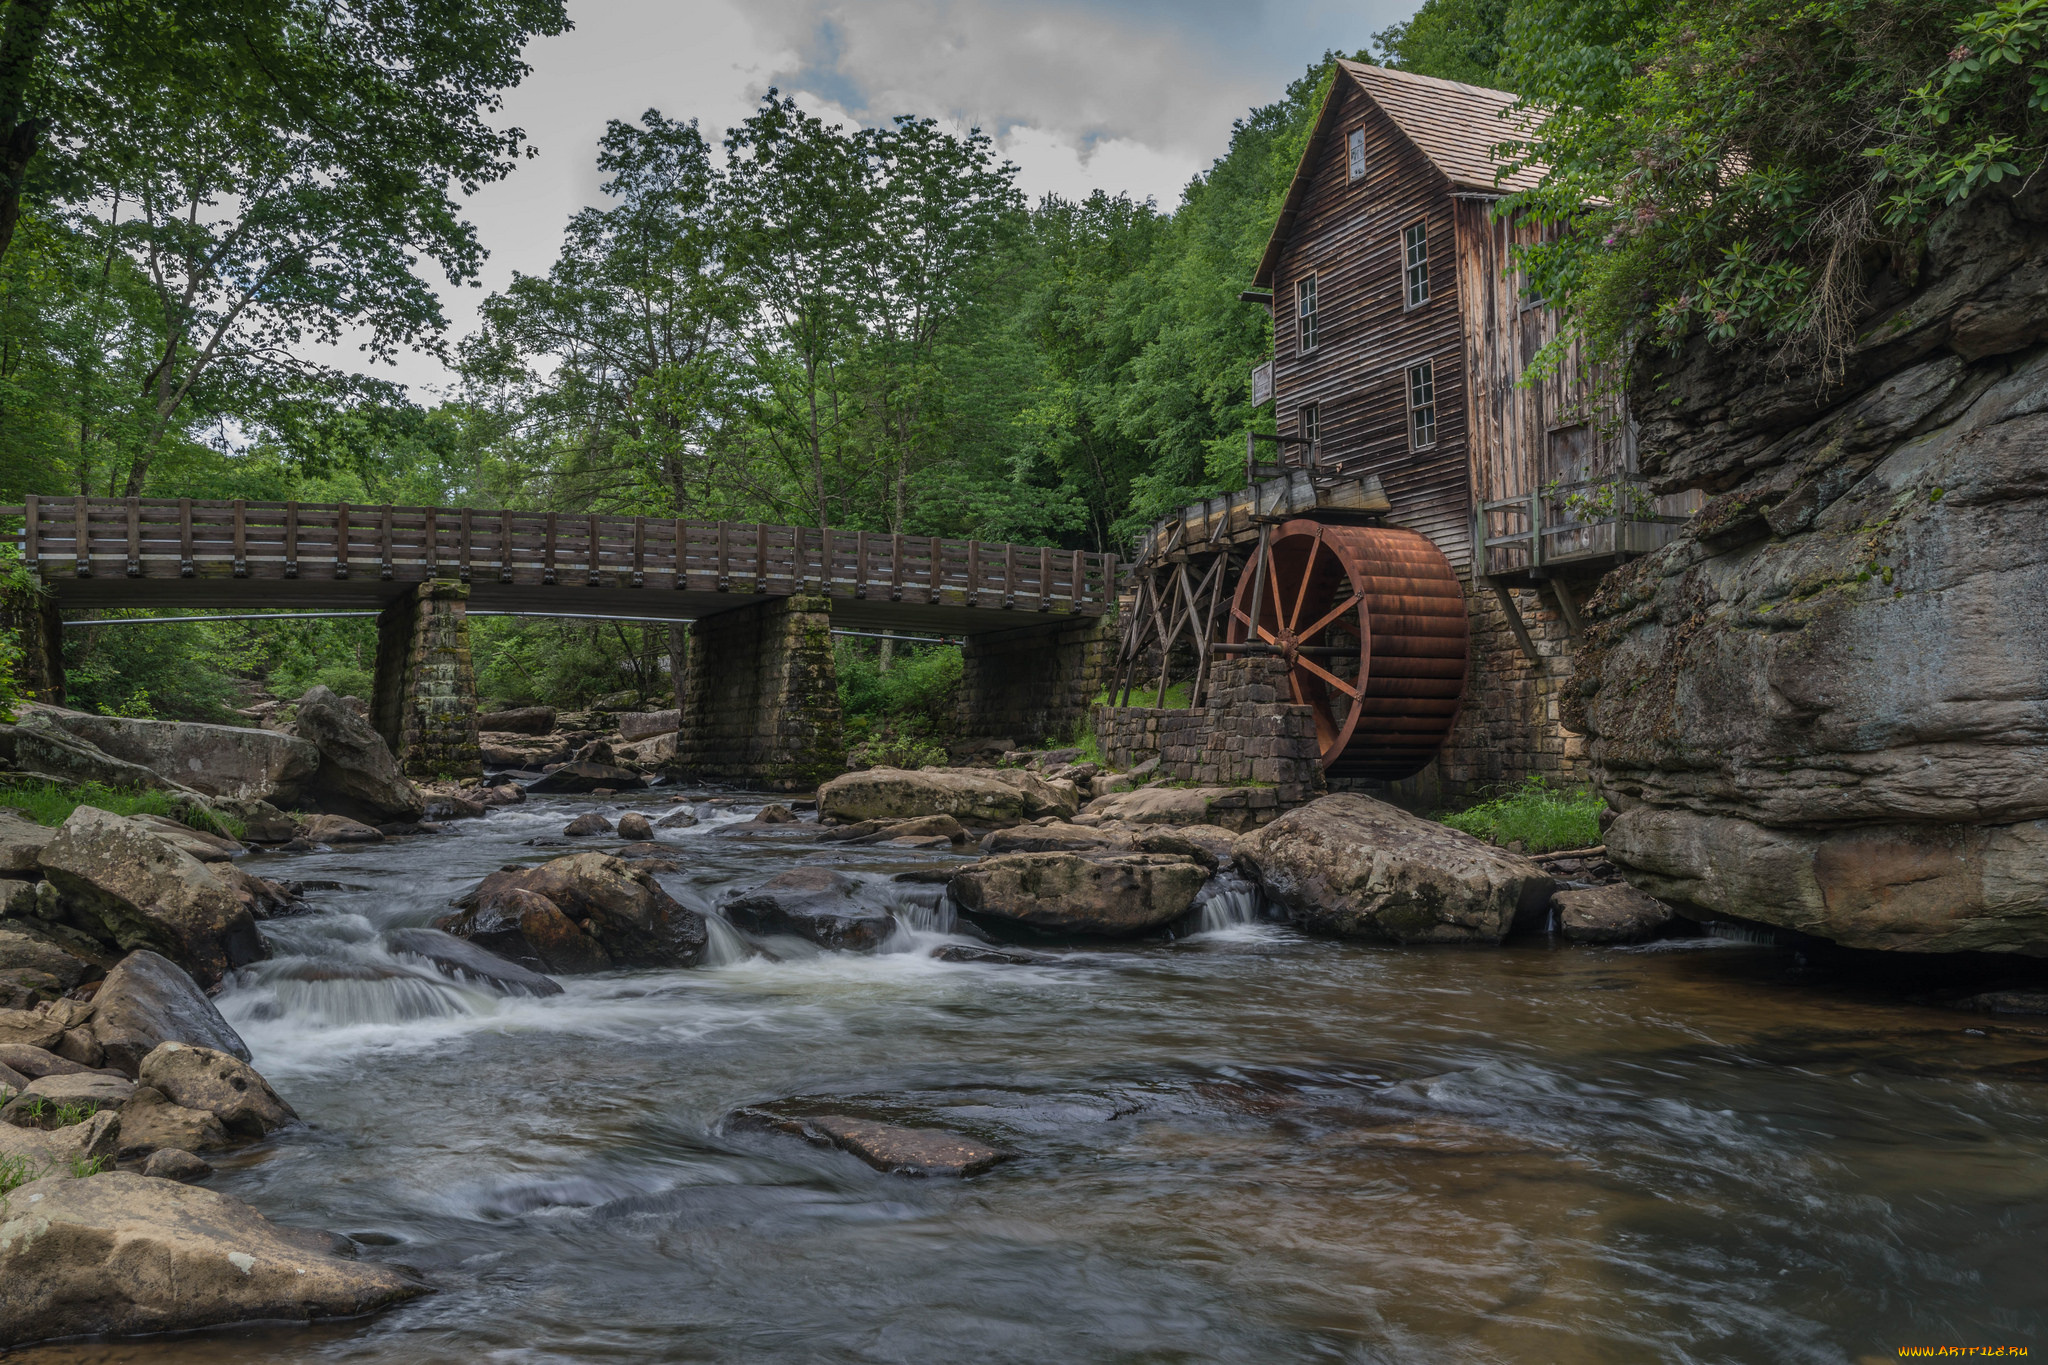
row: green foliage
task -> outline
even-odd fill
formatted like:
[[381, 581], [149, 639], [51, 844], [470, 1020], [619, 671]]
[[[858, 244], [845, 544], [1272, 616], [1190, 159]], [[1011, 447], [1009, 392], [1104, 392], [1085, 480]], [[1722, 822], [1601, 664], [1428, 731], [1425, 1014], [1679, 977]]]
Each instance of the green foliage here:
[[626, 622], [477, 617], [470, 620], [473, 659], [480, 696], [511, 705], [544, 704], [563, 709], [581, 709], [622, 690], [630, 691], [636, 704], [657, 700], [672, 706], [673, 689], [660, 664], [667, 651], [667, 627]]
[[83, 1179], [105, 1172], [113, 1168], [111, 1160], [104, 1156], [92, 1157], [76, 1156], [69, 1161], [69, 1170], [74, 1179]]
[[[71, 706], [110, 715], [222, 722], [232, 722], [231, 708], [241, 703], [236, 679], [255, 671], [263, 655], [248, 631], [232, 623], [197, 622], [187, 625], [148, 625], [69, 628], [63, 633], [67, 690]], [[108, 617], [155, 615], [154, 610], [109, 612]]]
[[25, 1184], [41, 1177], [44, 1172], [35, 1166], [24, 1156], [0, 1156], [0, 1195], [5, 1195]]
[[38, 824], [54, 827], [62, 824], [79, 806], [90, 806], [121, 816], [152, 815], [175, 819], [199, 831], [239, 839], [245, 831], [242, 822], [206, 807], [161, 791], [118, 789], [91, 782], [73, 786], [11, 782], [0, 785], [0, 807], [12, 808]]
[[1518, 789], [1460, 812], [1441, 815], [1437, 819], [1451, 827], [1500, 845], [1519, 841], [1528, 853], [1595, 846], [1600, 842], [1599, 818], [1605, 807], [1600, 797], [1588, 789], [1564, 790], [1552, 788], [1542, 777], [1531, 777]]
[[1520, 151], [1549, 169], [1542, 186], [1510, 202], [1570, 231], [1526, 254], [1533, 293], [1562, 306], [1599, 355], [1620, 355], [1639, 342], [1674, 344], [1701, 330], [1714, 340], [1764, 342], [1832, 369], [1852, 342], [1869, 274], [1882, 264], [1911, 277], [1921, 235], [1937, 212], [1976, 192], [2037, 172], [2048, 149], [2048, 0], [1812, 0], [1789, 7], [1769, 0], [1519, 0], [1510, 18], [1506, 69], [1513, 87], [1551, 116]]
[[1372, 36], [1381, 64], [1399, 70], [1496, 89], [1513, 89], [1504, 82], [1512, 78], [1501, 69], [1511, 0], [1426, 0], [1408, 20], [1394, 24]]
[[861, 738], [870, 733], [918, 737], [950, 731], [963, 664], [960, 648], [951, 645], [915, 646], [897, 651], [885, 670], [873, 642], [841, 637], [835, 641], [835, 660], [842, 717], [850, 737]]
[[911, 737], [882, 736], [869, 739], [853, 747], [848, 753], [847, 766], [856, 770], [877, 767], [885, 767], [915, 770], [927, 766], [945, 766], [949, 756], [944, 745], [931, 741]]

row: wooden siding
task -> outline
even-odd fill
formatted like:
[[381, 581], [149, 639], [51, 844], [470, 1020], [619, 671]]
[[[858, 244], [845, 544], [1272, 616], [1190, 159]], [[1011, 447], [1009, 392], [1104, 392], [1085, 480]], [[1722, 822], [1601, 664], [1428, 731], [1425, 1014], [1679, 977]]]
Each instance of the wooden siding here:
[[[1458, 241], [1448, 183], [1354, 82], [1339, 82], [1299, 209], [1274, 270], [1276, 417], [1282, 434], [1298, 434], [1298, 412], [1307, 402], [1320, 405], [1320, 460], [1348, 477], [1378, 476], [1393, 507], [1386, 521], [1427, 535], [1462, 570], [1469, 565], [1469, 481], [1466, 444], [1465, 345], [1460, 336]], [[1426, 358], [1435, 368], [1437, 444], [1423, 452], [1408, 449], [1407, 367]], [[1420, 219], [1428, 226], [1431, 300], [1418, 309], [1404, 308], [1403, 230]], [[1307, 356], [1297, 351], [1295, 282], [1312, 271], [1318, 278], [1319, 346]], [[1367, 176], [1355, 184], [1348, 177], [1347, 135], [1360, 125], [1366, 132]]]

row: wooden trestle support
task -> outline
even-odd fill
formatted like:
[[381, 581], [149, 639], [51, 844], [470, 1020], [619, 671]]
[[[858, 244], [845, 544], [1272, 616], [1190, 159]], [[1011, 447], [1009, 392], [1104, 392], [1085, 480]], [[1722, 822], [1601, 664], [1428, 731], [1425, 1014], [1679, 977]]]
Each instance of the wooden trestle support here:
[[1278, 656], [1287, 662], [1294, 701], [1312, 708], [1323, 769], [1330, 776], [1395, 782], [1425, 768], [1446, 739], [1462, 705], [1468, 668], [1468, 620], [1463, 586], [1453, 566], [1429, 539], [1413, 531], [1303, 517], [1260, 526], [1255, 544], [1239, 547], [1220, 544], [1207, 554], [1137, 563], [1135, 592], [1124, 623], [1110, 694], [1116, 705], [1129, 705], [1140, 661], [1156, 648], [1161, 663], [1153, 706], [1165, 706], [1173, 652], [1185, 630], [1196, 661], [1188, 705], [1203, 706], [1218, 656], [1253, 654]]

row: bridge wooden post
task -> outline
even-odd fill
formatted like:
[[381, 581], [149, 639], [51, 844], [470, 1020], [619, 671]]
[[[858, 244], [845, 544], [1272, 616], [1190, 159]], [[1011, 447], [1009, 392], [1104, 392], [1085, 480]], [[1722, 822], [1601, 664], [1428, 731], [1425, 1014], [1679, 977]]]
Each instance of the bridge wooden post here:
[[477, 721], [478, 705], [466, 617], [469, 584], [440, 580], [412, 585], [386, 608], [380, 618], [371, 720], [408, 776], [457, 779], [482, 775]]
[[806, 790], [844, 770], [845, 753], [831, 634], [831, 600], [825, 596], [804, 594], [779, 596], [696, 620], [691, 627], [688, 664], [683, 683], [678, 747], [672, 770], [685, 778], [780, 790]]

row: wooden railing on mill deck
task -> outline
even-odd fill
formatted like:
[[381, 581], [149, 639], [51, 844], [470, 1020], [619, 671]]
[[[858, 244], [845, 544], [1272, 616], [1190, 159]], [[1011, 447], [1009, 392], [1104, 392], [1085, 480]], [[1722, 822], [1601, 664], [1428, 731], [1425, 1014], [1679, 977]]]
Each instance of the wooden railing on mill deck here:
[[23, 506], [0, 507], [0, 517], [19, 517], [22, 558], [46, 578], [120, 576], [135, 579], [349, 579], [356, 575], [404, 584], [438, 579], [531, 586], [576, 586], [780, 594], [810, 593], [912, 604], [976, 606], [1098, 615], [1114, 604], [1117, 579], [1116, 555], [907, 535], [700, 520], [516, 511], [275, 502], [30, 497]]

